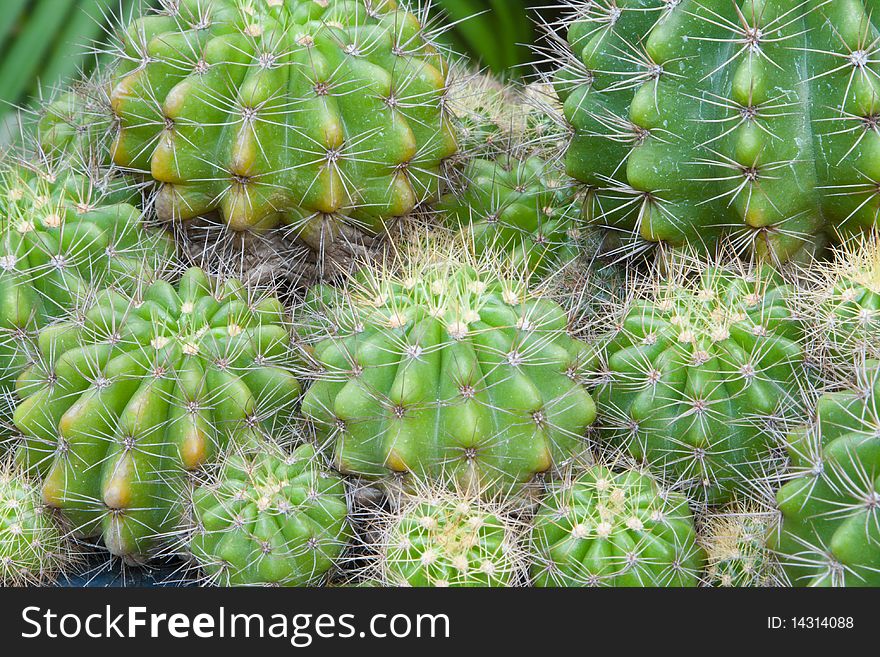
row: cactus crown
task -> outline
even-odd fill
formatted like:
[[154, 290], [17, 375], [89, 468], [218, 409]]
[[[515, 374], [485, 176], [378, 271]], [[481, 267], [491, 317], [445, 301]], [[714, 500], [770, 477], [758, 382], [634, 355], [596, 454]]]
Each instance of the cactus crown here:
[[404, 500], [399, 510], [380, 519], [380, 551], [376, 576], [383, 585], [425, 587], [510, 586], [517, 583], [523, 566], [517, 526], [502, 507], [481, 501], [478, 497], [438, 490], [421, 492]]
[[766, 540], [775, 519], [775, 514], [770, 508], [755, 501], [735, 503], [716, 513], [711, 513], [700, 528], [701, 542], [707, 555], [706, 582], [711, 585], [725, 587], [761, 587], [778, 586], [782, 580], [774, 555], [766, 546]]

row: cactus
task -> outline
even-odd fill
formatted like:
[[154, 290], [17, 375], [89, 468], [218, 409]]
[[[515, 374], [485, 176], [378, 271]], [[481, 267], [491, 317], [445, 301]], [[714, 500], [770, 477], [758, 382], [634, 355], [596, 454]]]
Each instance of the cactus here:
[[490, 263], [468, 256], [457, 243], [444, 244], [438, 236], [434, 241], [408, 248], [393, 264], [365, 269], [342, 293], [332, 295], [326, 317], [333, 325], [333, 334], [312, 347], [315, 381], [303, 399], [302, 413], [313, 422], [322, 439], [334, 444], [334, 464], [341, 472], [379, 479], [393, 473], [410, 473], [425, 481], [444, 477], [467, 492], [477, 489], [489, 496], [516, 491], [540, 474], [562, 463], [581, 449], [584, 433], [595, 417], [595, 407], [578, 375], [588, 348], [565, 333], [569, 322], [559, 305]]
[[880, 247], [879, 236], [875, 233], [851, 240], [835, 250], [835, 257], [831, 264], [818, 261], [802, 273], [808, 284], [806, 294], [802, 295], [801, 313], [809, 323], [812, 330], [812, 342], [817, 360], [837, 370], [880, 355]]
[[82, 316], [48, 325], [38, 336], [39, 358], [17, 381], [22, 399], [14, 414], [14, 424], [25, 438], [19, 453], [21, 462], [42, 475], [44, 501], [61, 510], [80, 536], [101, 535], [110, 551], [133, 562], [150, 556], [160, 536], [176, 524], [178, 486], [183, 472], [208, 464], [231, 438], [252, 435], [264, 428], [270, 432], [295, 402], [301, 389], [287, 366], [290, 339], [283, 308], [277, 299], [250, 293], [233, 280], [211, 281], [200, 269], [188, 269], [176, 285], [159, 279], [132, 296], [108, 289], [97, 294]]
[[791, 479], [776, 493], [782, 521], [770, 537], [769, 545], [776, 551], [791, 583], [796, 586], [880, 586], [880, 437], [880, 361], [868, 360], [858, 371], [850, 390], [827, 393], [818, 400], [815, 423], [792, 432], [788, 444], [792, 470]]
[[503, 507], [482, 501], [476, 496], [434, 488], [427, 488], [403, 501], [398, 510], [384, 513], [379, 519], [378, 555], [374, 567], [375, 573], [367, 581], [380, 583], [384, 586], [427, 587], [504, 587], [517, 585], [522, 574], [524, 563], [517, 524]]
[[684, 496], [663, 490], [650, 474], [629, 468], [620, 468], [597, 464], [551, 485], [547, 497], [534, 517], [530, 548], [533, 561], [531, 572], [534, 586], [591, 586], [684, 587], [697, 585], [704, 557], [697, 543], [693, 517]]
[[123, 181], [94, 171], [82, 171], [71, 161], [55, 166], [10, 160], [3, 164], [0, 173], [0, 392], [5, 396], [12, 389], [15, 379], [32, 358], [32, 341], [36, 331], [71, 308], [99, 285], [131, 286], [136, 279], [152, 276], [173, 257], [173, 245], [164, 234], [145, 230], [141, 221], [142, 213], [130, 204], [132, 194]]
[[469, 162], [464, 173], [463, 189], [444, 195], [438, 205], [450, 226], [469, 230], [477, 253], [496, 248], [506, 251], [513, 266], [535, 272], [542, 272], [571, 260], [577, 255], [577, 247], [572, 241], [580, 214], [574, 187], [556, 173], [552, 165], [537, 156], [523, 157], [501, 155], [497, 160], [475, 159]]
[[771, 587], [780, 586], [783, 580], [774, 556], [765, 543], [775, 518], [772, 509], [756, 501], [735, 503], [709, 515], [705, 520], [700, 532], [702, 545], [707, 556], [707, 563], [705, 580], [708, 585], [719, 587]]
[[802, 416], [801, 386], [806, 386], [802, 330], [790, 311], [791, 290], [771, 268], [736, 269], [684, 260], [672, 268], [670, 278], [637, 288], [636, 297], [608, 322], [615, 326], [600, 349], [601, 370], [595, 393], [603, 436], [626, 447], [633, 457], [648, 462], [667, 485], [688, 490], [690, 494], [712, 504], [728, 501], [736, 490], [748, 488], [753, 480], [768, 476], [772, 467], [775, 433]]
[[216, 479], [195, 489], [192, 496], [193, 530], [187, 541], [187, 547], [195, 562], [212, 583], [225, 586], [262, 585], [305, 586], [318, 584], [340, 558], [346, 546], [348, 530], [347, 518], [348, 512], [343, 481], [321, 465], [313, 447], [304, 444], [289, 454], [283, 453], [282, 448], [265, 446], [256, 450], [234, 451], [219, 465]]
[[0, 467], [0, 586], [6, 587], [50, 584], [56, 579], [62, 568], [70, 562], [73, 554], [62, 530], [50, 511], [42, 502], [38, 487], [7, 459]]
[[723, 233], [731, 233], [742, 250], [781, 262], [815, 250], [828, 240], [876, 226], [880, 199], [877, 193], [880, 98], [880, 66], [875, 55], [877, 32], [873, 3], [860, 0], [624, 0], [605, 1], [571, 0], [572, 17], [556, 83], [574, 133], [567, 157], [568, 173], [593, 189], [589, 213], [594, 221], [646, 241], [675, 247], [704, 245], [710, 251]]
[[182, 0], [163, 3], [163, 10], [137, 19], [128, 26], [119, 44], [110, 101], [119, 126], [111, 154], [118, 165], [149, 174], [159, 185], [155, 208], [161, 219], [189, 219], [217, 209], [232, 229], [243, 230], [283, 224], [296, 227], [301, 238], [316, 250], [333, 235], [321, 231], [327, 214], [372, 234], [382, 231], [385, 221], [408, 214], [417, 203], [437, 192], [440, 162], [457, 150], [443, 105], [447, 66], [423, 30], [418, 16], [398, 7], [396, 0], [343, 0], [254, 3], [237, 0]]

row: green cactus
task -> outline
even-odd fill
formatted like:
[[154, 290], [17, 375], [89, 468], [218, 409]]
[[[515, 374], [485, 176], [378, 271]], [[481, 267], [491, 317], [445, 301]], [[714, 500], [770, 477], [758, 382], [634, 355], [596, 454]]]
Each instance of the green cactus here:
[[702, 545], [707, 556], [706, 583], [711, 586], [722, 587], [772, 587], [781, 585], [782, 579], [775, 557], [766, 545], [766, 539], [774, 519], [773, 511], [756, 502], [738, 502], [708, 515], [700, 532]]
[[363, 271], [360, 280], [352, 280], [327, 313], [334, 332], [312, 348], [316, 380], [303, 398], [302, 413], [313, 422], [322, 438], [335, 444], [334, 464], [340, 471], [376, 479], [394, 473], [410, 473], [423, 480], [445, 478], [465, 491], [478, 489], [488, 495], [512, 492], [582, 449], [584, 432], [595, 416], [595, 405], [578, 378], [588, 347], [567, 335], [568, 318], [559, 305], [497, 268], [462, 255], [460, 245], [433, 241], [404, 253], [396, 265], [400, 272], [374, 267]]
[[791, 583], [796, 586], [880, 586], [880, 437], [880, 361], [869, 360], [860, 369], [851, 389], [823, 395], [818, 402], [815, 423], [791, 433], [788, 445], [792, 466], [792, 478], [776, 494], [782, 518], [780, 525], [770, 536], [769, 545], [776, 550]]
[[83, 315], [45, 327], [38, 336], [39, 358], [17, 381], [22, 400], [14, 414], [14, 424], [24, 437], [19, 460], [43, 476], [43, 497], [48, 504], [61, 509], [79, 535], [102, 535], [109, 551], [133, 561], [150, 556], [158, 537], [175, 525], [177, 485], [183, 472], [210, 462], [232, 436], [252, 435], [262, 427], [270, 431], [296, 401], [300, 387], [287, 366], [290, 337], [283, 309], [278, 299], [249, 293], [236, 280], [212, 281], [199, 268], [186, 271], [176, 286], [160, 279], [132, 296], [108, 289], [98, 293]]
[[880, 134], [880, 66], [876, 54], [878, 33], [874, 0], [623, 0], [605, 1], [569, 0], [575, 19], [569, 24], [563, 65], [556, 82], [575, 133], [566, 159], [569, 174], [593, 188], [590, 214], [595, 221], [652, 243], [712, 249], [722, 233], [730, 232], [743, 250], [781, 261], [815, 250], [830, 237], [852, 234], [877, 225]]
[[372, 580], [384, 586], [425, 587], [506, 587], [516, 585], [523, 572], [523, 561], [517, 527], [502, 508], [480, 501], [478, 497], [438, 490], [422, 492], [404, 501], [399, 511], [387, 513], [381, 520], [377, 571]]
[[129, 203], [133, 199], [124, 182], [93, 171], [78, 171], [71, 161], [53, 168], [10, 159], [4, 163], [0, 172], [0, 392], [5, 396], [13, 388], [15, 379], [32, 358], [32, 343], [36, 331], [75, 306], [97, 286], [109, 284], [129, 289], [137, 279], [152, 276], [173, 258], [173, 245], [165, 234], [144, 229], [141, 221], [142, 213]]
[[476, 159], [469, 162], [464, 173], [462, 189], [442, 196], [437, 207], [445, 215], [448, 226], [467, 229], [478, 254], [495, 248], [505, 251], [514, 267], [534, 272], [542, 272], [571, 260], [578, 252], [573, 240], [580, 214], [573, 185], [557, 172], [551, 164], [536, 156], [522, 157], [503, 155], [496, 160]]
[[618, 469], [596, 464], [573, 477], [551, 484], [548, 496], [534, 518], [530, 549], [533, 560], [531, 570], [534, 586], [684, 587], [697, 585], [704, 557], [697, 543], [693, 517], [684, 496], [663, 490], [651, 475], [634, 469]]
[[648, 462], [668, 485], [682, 488], [710, 504], [728, 501], [736, 491], [769, 474], [775, 432], [800, 416], [801, 388], [805, 383], [802, 329], [790, 311], [791, 288], [768, 266], [745, 272], [683, 261], [670, 271], [672, 278], [645, 287], [620, 315], [609, 320], [615, 327], [601, 348], [601, 370], [595, 393], [604, 437], [624, 446], [634, 458]]
[[803, 273], [808, 282], [807, 293], [803, 295], [802, 314], [810, 320], [814, 344], [819, 359], [835, 369], [880, 356], [880, 254], [880, 242], [876, 233], [851, 240], [837, 249], [833, 263], [817, 262]]
[[343, 480], [322, 467], [312, 445], [302, 445], [289, 455], [267, 445], [259, 449], [233, 453], [222, 462], [215, 480], [194, 490], [192, 498], [193, 530], [187, 541], [188, 550], [199, 567], [213, 583], [225, 586], [261, 585], [304, 586], [318, 584], [340, 558], [348, 541], [347, 504]]
[[7, 461], [0, 465], [0, 587], [52, 584], [63, 567], [71, 561], [72, 553], [61, 528], [41, 499], [39, 489], [22, 471]]
[[184, 0], [163, 4], [162, 10], [135, 20], [123, 32], [109, 98], [119, 125], [111, 156], [118, 165], [149, 174], [159, 185], [155, 206], [160, 219], [188, 219], [218, 209], [231, 229], [242, 230], [285, 224], [297, 228], [300, 238], [317, 250], [327, 236], [322, 228], [328, 214], [368, 232], [380, 233], [386, 220], [408, 214], [417, 203], [438, 191], [440, 162], [457, 150], [444, 107], [447, 66], [422, 29], [419, 17], [399, 7], [395, 0], [289, 0], [257, 3], [245, 0]]

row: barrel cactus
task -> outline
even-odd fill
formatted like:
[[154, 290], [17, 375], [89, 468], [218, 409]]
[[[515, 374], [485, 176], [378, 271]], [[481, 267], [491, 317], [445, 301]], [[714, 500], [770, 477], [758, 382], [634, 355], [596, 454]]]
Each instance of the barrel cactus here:
[[567, 179], [550, 163], [540, 157], [505, 154], [494, 160], [474, 158], [466, 167], [461, 188], [443, 196], [437, 206], [451, 227], [467, 229], [478, 254], [495, 248], [506, 252], [513, 266], [535, 272], [542, 272], [559, 266], [577, 256], [577, 248], [574, 242], [580, 213], [573, 182]]
[[871, 0], [621, 0], [610, 2], [572, 0], [563, 65], [555, 79], [574, 133], [567, 157], [568, 173], [593, 189], [590, 213], [595, 221], [652, 243], [713, 247], [722, 233], [732, 233], [742, 250], [783, 262], [815, 249], [828, 239], [877, 225], [880, 133], [877, 128], [880, 105], [880, 64], [875, 55], [878, 34], [876, 4]]
[[374, 580], [386, 586], [425, 587], [504, 587], [516, 585], [523, 572], [523, 557], [518, 526], [499, 505], [479, 501], [478, 497], [436, 489], [422, 491], [403, 502], [399, 510], [387, 513], [381, 520], [379, 554], [376, 559]]
[[581, 370], [589, 347], [567, 335], [568, 319], [561, 307], [519, 278], [507, 277], [501, 269], [463, 254], [457, 242], [445, 247], [439, 237], [428, 246], [412, 248], [393, 265], [368, 268], [340, 294], [332, 295], [326, 316], [333, 325], [331, 334], [311, 348], [315, 381], [303, 399], [302, 413], [313, 422], [321, 439], [334, 444], [334, 465], [343, 472], [376, 479], [395, 473], [409, 473], [422, 480], [446, 480], [465, 491], [478, 490], [487, 496], [518, 491], [538, 475], [560, 464], [582, 449], [584, 432], [595, 416], [595, 405], [581, 381]]
[[[441, 162], [457, 149], [444, 107], [447, 65], [428, 39], [417, 15], [399, 7], [395, 0], [289, 0], [274, 2], [247, 2], [239, 0], [182, 0], [163, 3], [162, 10], [134, 20], [125, 30], [117, 53], [119, 64], [112, 76], [110, 102], [119, 127], [111, 153], [117, 165], [146, 173], [159, 184], [155, 207], [160, 218], [186, 220], [216, 209], [235, 231], [286, 224], [297, 227], [300, 238], [317, 249], [349, 225], [371, 233], [382, 231], [385, 221], [408, 214], [417, 203], [437, 192]], [[336, 218], [329, 227], [325, 224], [329, 214]]]
[[705, 581], [707, 585], [719, 587], [769, 587], [780, 586], [783, 580], [775, 557], [765, 542], [775, 519], [774, 510], [759, 501], [736, 502], [719, 510], [711, 512], [704, 521], [700, 530], [701, 543], [707, 556]]
[[791, 583], [796, 586], [880, 586], [880, 437], [880, 361], [869, 360], [859, 370], [850, 390], [827, 393], [819, 399], [814, 424], [791, 433], [788, 446], [792, 464], [791, 479], [778, 491], [777, 499], [782, 521], [770, 537], [770, 545], [776, 550]]
[[182, 473], [210, 462], [228, 441], [269, 429], [289, 412], [301, 390], [288, 365], [290, 337], [284, 311], [278, 299], [246, 291], [235, 280], [213, 281], [197, 268], [186, 271], [176, 285], [160, 279], [131, 296], [109, 289], [98, 293], [84, 315], [48, 325], [38, 335], [39, 358], [17, 381], [22, 400], [14, 413], [14, 423], [25, 439], [19, 451], [20, 462], [43, 477], [43, 497], [49, 505], [60, 508], [79, 535], [102, 535], [109, 550], [133, 562], [150, 555], [158, 537], [177, 526], [177, 498]]
[[54, 318], [73, 308], [88, 294], [102, 284], [131, 288], [135, 280], [152, 276], [171, 260], [174, 247], [164, 234], [146, 230], [141, 221], [142, 213], [130, 204], [133, 195], [124, 182], [91, 170], [79, 170], [72, 161], [57, 167], [25, 161], [17, 162], [9, 159], [0, 170], [0, 389], [4, 394], [11, 389], [16, 378], [32, 357], [32, 342], [35, 332]]
[[805, 380], [802, 330], [790, 311], [791, 290], [771, 268], [738, 269], [687, 263], [676, 266], [670, 278], [644, 286], [612, 321], [615, 326], [601, 348], [599, 377], [595, 393], [604, 437], [625, 447], [633, 457], [649, 463], [667, 484], [684, 490], [708, 503], [721, 503], [770, 474], [776, 437], [788, 422], [799, 421]]
[[693, 517], [684, 496], [664, 490], [650, 474], [629, 468], [618, 468], [599, 464], [551, 485], [547, 498], [535, 516], [530, 547], [533, 561], [531, 570], [534, 586], [590, 586], [685, 587], [698, 585], [704, 555], [697, 544]]
[[62, 529], [48, 508], [43, 504], [38, 487], [18, 468], [7, 460], [0, 467], [0, 586], [6, 587], [13, 586], [46, 585], [54, 581], [63, 567], [71, 561], [73, 554]]
[[212, 583], [225, 586], [267, 585], [286, 586], [306, 586], [319, 583], [342, 556], [348, 540], [347, 506], [344, 482], [341, 478], [324, 468], [311, 445], [302, 445], [289, 454], [270, 444], [234, 450], [220, 463], [216, 476], [192, 492], [192, 529], [187, 540], [187, 548], [194, 561]]

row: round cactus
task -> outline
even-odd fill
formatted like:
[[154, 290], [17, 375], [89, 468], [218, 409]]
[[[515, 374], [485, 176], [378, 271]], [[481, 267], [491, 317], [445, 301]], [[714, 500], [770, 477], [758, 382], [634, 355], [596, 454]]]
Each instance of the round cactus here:
[[7, 461], [0, 465], [0, 587], [51, 584], [69, 560], [71, 553], [62, 530], [42, 501], [39, 490], [22, 471]]
[[456, 143], [445, 114], [446, 64], [427, 39], [417, 16], [398, 7], [395, 0], [287, 0], [283, 2], [242, 2], [238, 0], [184, 0], [162, 4], [164, 9], [131, 22], [123, 34], [109, 98], [119, 127], [111, 156], [118, 165], [147, 173], [160, 184], [155, 207], [160, 218], [189, 219], [216, 209], [232, 229], [267, 228], [281, 223], [298, 227], [300, 238], [318, 249], [326, 214], [370, 232], [382, 231], [385, 220], [408, 214], [416, 204], [438, 190], [440, 161], [456, 152]]
[[316, 380], [305, 395], [301, 412], [313, 422], [321, 436], [335, 443], [334, 464], [341, 472], [377, 478], [393, 473], [411, 473], [423, 481], [444, 478], [466, 491], [478, 489], [487, 495], [514, 492], [539, 474], [561, 464], [581, 449], [584, 433], [595, 417], [594, 403], [578, 378], [588, 347], [567, 335], [568, 318], [559, 305], [487, 263], [470, 262], [458, 250], [432, 242], [430, 247], [414, 248], [400, 258], [398, 273], [377, 267], [366, 270], [341, 293], [333, 296], [327, 314], [334, 332], [312, 349]]
[[111, 289], [100, 292], [83, 316], [52, 324], [41, 331], [38, 338], [39, 358], [17, 381], [22, 399], [14, 414], [14, 423], [25, 439], [19, 453], [22, 462], [43, 476], [43, 497], [49, 505], [60, 508], [80, 535], [102, 534], [110, 551], [134, 561], [148, 555], [157, 537], [176, 524], [176, 483], [184, 471], [210, 462], [231, 437], [252, 434], [262, 427], [269, 429], [295, 402], [301, 389], [287, 366], [290, 338], [282, 306], [278, 299], [250, 294], [236, 281], [213, 282], [199, 268], [186, 271], [176, 286], [160, 279], [131, 297]]
[[195, 562], [212, 583], [225, 586], [263, 585], [306, 586], [318, 583], [341, 557], [348, 540], [347, 506], [344, 483], [341, 478], [322, 467], [312, 445], [302, 445], [289, 454], [265, 445], [259, 449], [232, 452], [220, 465], [215, 480], [195, 489], [192, 498], [193, 530], [187, 541], [187, 547]]
[[805, 380], [802, 331], [789, 310], [790, 289], [772, 269], [761, 267], [749, 272], [685, 263], [674, 267], [672, 278], [647, 287], [613, 322], [617, 325], [601, 349], [602, 369], [595, 393], [604, 436], [626, 447], [632, 456], [649, 463], [668, 485], [681, 488], [710, 503], [727, 502], [737, 488], [749, 488], [751, 480], [768, 475], [777, 425], [800, 418], [801, 388]]
[[375, 580], [386, 586], [435, 587], [504, 587], [516, 585], [522, 573], [522, 558], [516, 525], [500, 507], [480, 501], [477, 497], [436, 490], [415, 495], [403, 503], [399, 511], [390, 513], [382, 521]]
[[541, 272], [574, 258], [578, 251], [571, 240], [577, 228], [580, 211], [573, 186], [557, 173], [549, 163], [538, 157], [502, 156], [496, 160], [474, 159], [467, 165], [461, 190], [442, 196], [438, 207], [452, 227], [468, 229], [478, 254], [493, 248], [506, 250], [513, 266], [535, 272]]
[[145, 230], [141, 222], [142, 213], [130, 204], [132, 194], [120, 181], [92, 172], [79, 172], [70, 161], [55, 169], [22, 162], [7, 162], [0, 172], [0, 391], [5, 395], [13, 386], [15, 379], [32, 358], [32, 341], [36, 330], [75, 306], [97, 286], [110, 284], [129, 289], [137, 279], [151, 276], [171, 259], [174, 247], [164, 234]]
[[792, 463], [792, 478], [776, 494], [782, 518], [778, 528], [771, 534], [769, 543], [778, 553], [784, 569], [793, 586], [880, 586], [880, 437], [880, 361], [867, 361], [858, 373], [851, 390], [824, 394], [818, 402], [815, 423], [790, 434], [788, 447]]
[[779, 586], [782, 580], [777, 563], [772, 552], [765, 543], [774, 519], [773, 511], [753, 502], [743, 503], [735, 503], [709, 516], [701, 529], [701, 542], [707, 555], [706, 582], [709, 586], [724, 587], [768, 587]]
[[835, 369], [863, 361], [865, 357], [880, 357], [880, 255], [880, 238], [875, 234], [851, 240], [837, 249], [833, 263], [815, 262], [811, 268], [802, 272], [812, 284], [803, 298], [802, 315], [810, 321], [817, 358]]
[[573, 19], [569, 24], [563, 65], [556, 82], [574, 133], [566, 161], [570, 175], [592, 187], [592, 220], [650, 242], [678, 246], [705, 245], [710, 250], [723, 232], [734, 232], [738, 245], [761, 256], [785, 261], [840, 235], [851, 234], [876, 225], [880, 199], [877, 193], [880, 101], [880, 65], [874, 55], [877, 35], [875, 3], [863, 0], [616, 0], [612, 2], [570, 0]]
[[594, 465], [575, 477], [553, 484], [534, 520], [530, 552], [534, 552], [531, 570], [534, 586], [593, 586], [680, 587], [697, 586], [704, 556], [697, 544], [693, 517], [684, 496], [662, 490], [652, 475], [632, 469], [617, 470], [603, 465]]

